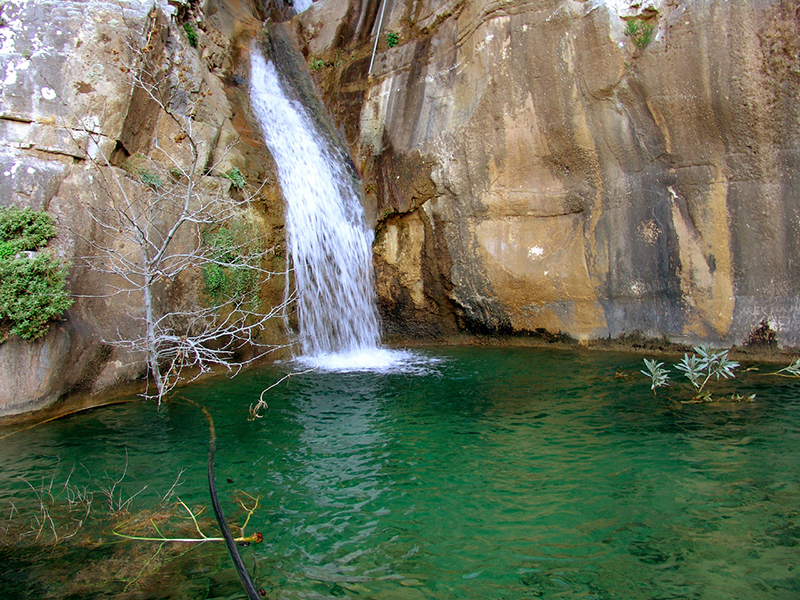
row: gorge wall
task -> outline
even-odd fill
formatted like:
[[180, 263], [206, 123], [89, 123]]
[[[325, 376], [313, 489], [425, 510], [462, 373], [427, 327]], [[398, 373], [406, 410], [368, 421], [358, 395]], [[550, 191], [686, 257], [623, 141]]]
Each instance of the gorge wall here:
[[[295, 32], [337, 125], [347, 138], [364, 179], [367, 200], [377, 225], [375, 259], [383, 324], [390, 335], [435, 338], [461, 331], [560, 336], [586, 341], [642, 336], [684, 343], [746, 344], [756, 329], [786, 348], [800, 345], [800, 13], [796, 3], [782, 0], [668, 0], [637, 3], [614, 0], [388, 0], [372, 74], [367, 72], [381, 4], [376, 0], [320, 0], [295, 20]], [[636, 26], [652, 27], [651, 40], [629, 35]], [[388, 32], [397, 35], [397, 46], [386, 43]]]
[[[271, 266], [283, 273], [282, 203], [269, 155], [248, 109], [247, 74], [239, 66], [253, 36], [262, 28], [262, 6], [249, 0], [204, 3], [127, 0], [108, 2], [98, 0], [48, 1], [9, 0], [0, 5], [0, 79], [0, 206], [14, 206], [45, 210], [55, 218], [58, 234], [50, 245], [70, 267], [69, 289], [77, 301], [43, 338], [30, 343], [14, 336], [0, 336], [0, 416], [41, 409], [68, 397], [70, 406], [95, 404], [114, 387], [137, 385], [146, 369], [143, 357], [110, 342], [140, 336], [144, 309], [141, 293], [115, 295], [116, 277], [86, 267], [100, 245], [122, 250], [118, 239], [94, 217], [122, 203], [121, 187], [130, 194], [147, 193], [148, 182], [136, 176], [139, 162], [166, 181], [190, 159], [189, 144], [166, 110], [182, 114], [192, 111], [192, 142], [197, 146], [199, 167], [209, 172], [211, 194], [236, 195], [224, 173], [236, 166], [257, 193], [256, 201], [241, 213], [243, 221], [276, 252]], [[174, 280], [160, 282], [155, 303], [165, 312], [203, 301], [201, 269], [193, 267]], [[266, 304], [278, 304], [283, 296], [283, 279], [277, 276], [260, 294]], [[259, 343], [285, 342], [282, 322], [264, 331]], [[154, 96], [133, 85], [132, 76], [143, 71], [148, 71]], [[193, 45], [183, 25], [189, 21], [197, 38]], [[200, 233], [187, 230], [180, 245]], [[169, 226], [167, 215], [156, 226]]]
[[[508, 335], [595, 343], [645, 338], [726, 345], [775, 340], [782, 348], [800, 348], [800, 11], [790, 0], [656, 0], [632, 3], [619, 0], [388, 0], [371, 73], [371, 55], [381, 9], [380, 0], [320, 0], [286, 24], [273, 26], [272, 45], [292, 36], [304, 55], [325, 107], [348, 146], [362, 179], [367, 211], [376, 227], [375, 264], [380, 310], [388, 339], [446, 340], [458, 335]], [[246, 218], [276, 249], [274, 267], [283, 271], [282, 203], [271, 162], [248, 108], [246, 53], [266, 18], [281, 22], [293, 12], [283, 0], [58, 1], [6, 0], [0, 16], [0, 204], [46, 209], [56, 220], [59, 236], [50, 244], [71, 267], [70, 288], [77, 301], [40, 341], [29, 343], [12, 336], [0, 343], [0, 416], [39, 409], [69, 397], [71, 404], [93, 404], [111, 389], [141, 380], [143, 359], [107, 342], [138, 328], [142, 299], [105, 294], [114, 281], [84, 267], [93, 245], [114, 240], [90, 218], [91, 210], [114, 204], [116, 193], [102, 181], [123, 180], [132, 189], [144, 185], [123, 168], [127, 160], [141, 157], [168, 173], [171, 158], [186, 155], [166, 113], [132, 88], [129, 69], [136, 54], [146, 53], [179, 112], [197, 103], [194, 128], [204, 164], [225, 194], [236, 194], [221, 174], [234, 165], [261, 189]], [[164, 281], [158, 301], [166, 308], [196, 302], [202, 290], [199, 272], [193, 269], [174, 281]], [[285, 282], [277, 277], [261, 293], [266, 302], [280, 303]], [[281, 322], [262, 334], [266, 342], [285, 340]], [[191, 44], [182, 26], [188, 20], [197, 26], [198, 45]]]

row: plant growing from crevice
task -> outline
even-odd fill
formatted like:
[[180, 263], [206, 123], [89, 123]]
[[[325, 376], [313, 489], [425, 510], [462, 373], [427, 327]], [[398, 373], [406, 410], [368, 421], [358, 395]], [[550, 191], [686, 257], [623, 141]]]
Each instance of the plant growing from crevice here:
[[256, 308], [258, 304], [259, 279], [256, 267], [262, 256], [262, 252], [253, 247], [249, 228], [241, 222], [234, 222], [222, 226], [210, 233], [204, 234], [204, 243], [212, 260], [202, 268], [205, 294], [215, 302], [220, 302], [232, 297], [241, 298]]
[[389, 32], [386, 37], [386, 40], [388, 48], [393, 48], [397, 46], [399, 42], [399, 35], [394, 32]]
[[[141, 165], [142, 162], [148, 162], [152, 167], [152, 162], [146, 157], [140, 154], [136, 154], [123, 162], [120, 166], [126, 172], [133, 178], [143, 184], [155, 190], [159, 190], [163, 184], [161, 177], [155, 171]], [[174, 178], [180, 178], [180, 170], [172, 169], [169, 174]]]
[[629, 37], [636, 47], [641, 50], [648, 46], [651, 42], [654, 29], [653, 25], [647, 22], [637, 18], [627, 20], [624, 34]]
[[56, 233], [52, 218], [47, 213], [25, 208], [8, 207], [0, 210], [0, 343], [10, 333], [31, 342], [43, 336], [48, 330], [51, 322], [59, 318], [74, 302], [65, 289], [68, 269], [59, 258], [43, 248]]
[[233, 187], [239, 190], [243, 189], [247, 182], [244, 176], [241, 172], [238, 167], [232, 167], [226, 174], [225, 172], [225, 177], [229, 179], [232, 183]]
[[142, 183], [150, 187], [154, 190], [157, 190], [161, 188], [163, 184], [161, 179], [157, 174], [145, 169], [142, 169], [139, 174], [139, 178]]
[[193, 47], [197, 47], [198, 43], [198, 35], [196, 30], [193, 25], [189, 22], [183, 23], [183, 28], [186, 34], [189, 44]]

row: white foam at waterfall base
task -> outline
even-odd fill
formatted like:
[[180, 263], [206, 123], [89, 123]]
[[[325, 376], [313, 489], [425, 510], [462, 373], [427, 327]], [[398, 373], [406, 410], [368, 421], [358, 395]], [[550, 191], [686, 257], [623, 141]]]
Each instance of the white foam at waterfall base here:
[[285, 213], [288, 251], [291, 261], [291, 273], [297, 292], [297, 315], [301, 360], [304, 364], [327, 370], [401, 370], [414, 354], [379, 348], [380, 330], [373, 285], [372, 266], [372, 242], [375, 235], [366, 223], [359, 194], [340, 154], [317, 129], [303, 106], [285, 95], [276, 68], [253, 48], [251, 55], [251, 104], [262, 129], [266, 143], [276, 163], [279, 181], [286, 203]]
[[340, 353], [298, 357], [294, 361], [300, 370], [313, 369], [323, 372], [338, 372], [342, 373], [357, 372], [370, 372], [383, 374], [398, 373], [420, 375], [427, 375], [435, 371], [435, 365], [441, 363], [442, 359], [406, 350], [394, 350], [382, 348], [367, 350], [358, 350]]

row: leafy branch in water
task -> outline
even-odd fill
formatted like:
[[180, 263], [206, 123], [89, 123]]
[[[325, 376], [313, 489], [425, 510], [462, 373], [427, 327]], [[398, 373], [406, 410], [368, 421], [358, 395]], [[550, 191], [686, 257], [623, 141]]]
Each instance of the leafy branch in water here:
[[[204, 533], [199, 518], [203, 510], [193, 510], [175, 494], [182, 481], [183, 469], [154, 508], [133, 510], [133, 503], [148, 486], [131, 493], [122, 487], [128, 471], [127, 451], [122, 474], [112, 477], [106, 472], [104, 481], [92, 479], [79, 484], [75, 466], [70, 470], [63, 483], [57, 482], [58, 466], [50, 476], [37, 481], [21, 478], [28, 491], [9, 500], [6, 521], [0, 521], [0, 545], [16, 546], [24, 542], [54, 546], [79, 536], [89, 522], [102, 527], [108, 526], [116, 537], [141, 541], [197, 543], [225, 541], [223, 537], [211, 537]], [[247, 535], [245, 531], [251, 518], [260, 506], [260, 498], [241, 491], [235, 494], [236, 502], [244, 512], [244, 524], [237, 528], [240, 535], [233, 540], [239, 544], [259, 543], [264, 539], [260, 531]], [[186, 520], [179, 517], [181, 510], [188, 513], [194, 535], [187, 528]], [[93, 532], [85, 532], [86, 539], [81, 538], [77, 544], [86, 544]]]
[[[153, 518], [148, 519], [151, 527], [155, 532], [156, 536], [142, 536], [123, 533], [114, 528], [113, 534], [119, 537], [132, 540], [185, 543], [193, 543], [216, 542], [224, 541], [224, 537], [209, 537], [204, 534], [198, 522], [198, 515], [193, 511], [178, 497], [177, 502], [188, 514], [199, 537], [168, 537], [164, 535]], [[253, 502], [252, 507], [247, 507], [242, 499], [237, 498], [237, 502], [247, 513], [245, 522], [240, 528], [240, 536], [233, 540], [239, 544], [258, 543], [263, 542], [263, 535], [258, 531], [246, 537], [245, 530], [251, 517], [257, 509], [259, 505], [260, 498], [251, 496], [245, 492], [241, 492]]]
[[[716, 351], [708, 346], [693, 347], [693, 354], [685, 353], [683, 359], [674, 365], [675, 369], [684, 375], [690, 382], [694, 389], [694, 394], [690, 402], [712, 401], [712, 393], [705, 388], [712, 378], [716, 380], [735, 378], [735, 369], [739, 367], [739, 363], [730, 359], [728, 349]], [[645, 369], [640, 372], [651, 379], [651, 388], [654, 394], [657, 388], [668, 385], [669, 375], [663, 363], [658, 363], [654, 360], [644, 359]], [[752, 400], [756, 396], [742, 397], [734, 394], [730, 399], [737, 400]]]
[[800, 378], [800, 357], [791, 364], [781, 369], [774, 374], [784, 377]]
[[698, 398], [702, 396], [706, 385], [711, 378], [715, 377], [717, 381], [721, 378], [727, 379], [735, 377], [734, 370], [739, 366], [738, 362], [733, 361], [728, 358], [729, 350], [714, 352], [710, 347], [693, 347], [695, 354], [684, 354], [684, 358], [675, 367], [689, 379], [696, 390]]
[[656, 390], [659, 387], [668, 386], [669, 375], [667, 370], [664, 367], [664, 363], [657, 362], [654, 358], [653, 360], [644, 359], [645, 366], [645, 370], [641, 370], [640, 372], [651, 379], [651, 389], [655, 396]]

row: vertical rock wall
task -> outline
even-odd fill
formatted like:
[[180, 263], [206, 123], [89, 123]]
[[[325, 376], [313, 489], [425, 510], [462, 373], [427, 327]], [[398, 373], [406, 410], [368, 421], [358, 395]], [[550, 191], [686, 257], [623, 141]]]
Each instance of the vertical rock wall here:
[[[131, 72], [137, 58], [146, 57], [158, 89], [169, 101], [169, 110], [185, 111], [199, 99], [192, 122], [202, 166], [215, 176], [236, 165], [251, 183], [274, 182], [270, 158], [248, 113], [247, 74], [238, 58], [247, 51], [249, 38], [261, 28], [260, 7], [248, 0], [205, 3], [201, 12], [196, 3], [179, 1], [9, 0], [2, 4], [0, 31], [0, 206], [18, 205], [48, 211], [56, 220], [58, 236], [51, 244], [71, 266], [70, 291], [77, 296], [75, 304], [44, 338], [32, 343], [13, 337], [0, 344], [0, 416], [44, 408], [62, 399], [91, 404], [112, 388], [138, 380], [144, 372], [143, 359], [107, 342], [136, 336], [140, 332], [143, 303], [138, 295], [113, 295], [113, 279], [85, 269], [84, 257], [93, 253], [92, 244], [114, 242], [91, 218], [91, 211], [104, 211], [120, 200], [113, 182], [120, 181], [134, 193], [144, 185], [120, 168], [128, 158], [146, 157], [165, 172], [189, 158], [188, 146], [172, 120], [143, 90], [132, 85]], [[267, 184], [244, 218], [277, 249], [275, 270], [282, 272], [281, 245], [282, 208], [277, 188]], [[203, 285], [197, 268], [162, 286], [157, 301], [162, 308], [197, 302]], [[284, 282], [277, 281], [262, 293], [263, 300], [280, 302]], [[282, 327], [277, 323], [274, 330], [264, 331], [264, 342], [283, 340]], [[182, 24], [191, 22], [199, 39], [192, 46]], [[231, 181], [219, 177], [217, 187], [228, 190]], [[90, 132], [100, 141], [92, 144]]]
[[[523, 1], [403, 0], [389, 1], [372, 73], [368, 73], [372, 43], [380, 4], [375, 1], [320, 0], [297, 20], [297, 31], [326, 100], [355, 151], [377, 223], [376, 263], [383, 316], [389, 333], [435, 337], [459, 330], [570, 336], [584, 341], [638, 335], [681, 342], [746, 343], [753, 329], [766, 322], [783, 346], [800, 346], [800, 94], [800, 13], [795, 2], [784, 0], [669, 0], [633, 3], [616, 0], [535, 0]], [[649, 41], [631, 32], [652, 27]], [[399, 36], [396, 48], [385, 41], [389, 31]]]

